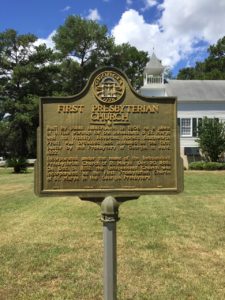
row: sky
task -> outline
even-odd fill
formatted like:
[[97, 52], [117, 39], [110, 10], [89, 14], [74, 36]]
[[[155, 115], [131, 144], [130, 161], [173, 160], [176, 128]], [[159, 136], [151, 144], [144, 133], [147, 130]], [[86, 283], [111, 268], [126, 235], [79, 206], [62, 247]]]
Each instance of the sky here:
[[180, 68], [194, 66], [196, 61], [203, 61], [207, 55], [207, 48], [225, 35], [225, 0], [117, 0], [0, 0], [0, 32], [10, 28], [15, 29], [19, 34], [32, 33], [36, 35], [39, 43], [44, 42], [51, 47], [55, 47], [51, 39], [58, 27], [63, 25], [68, 15], [79, 15], [83, 18], [95, 20], [100, 24], [108, 27], [109, 34], [114, 36], [116, 44], [119, 44], [128, 42], [139, 49], [146, 51], [151, 55], [153, 50], [158, 58], [162, 60], [163, 65], [170, 67], [175, 76]]

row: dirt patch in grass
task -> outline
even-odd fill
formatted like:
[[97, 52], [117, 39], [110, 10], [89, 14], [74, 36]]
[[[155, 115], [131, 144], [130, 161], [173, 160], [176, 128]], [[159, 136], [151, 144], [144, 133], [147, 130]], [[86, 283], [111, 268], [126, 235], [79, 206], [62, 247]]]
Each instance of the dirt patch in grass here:
[[24, 191], [27, 187], [26, 185], [18, 184], [3, 184], [1, 185], [1, 189], [0, 193], [1, 195], [10, 194], [16, 193], [22, 191]]
[[202, 175], [210, 175], [210, 174], [212, 175], [225, 176], [225, 171], [223, 170], [214, 170], [210, 171], [200, 170], [186, 170], [185, 173], [185, 175], [191, 175], [195, 174]]

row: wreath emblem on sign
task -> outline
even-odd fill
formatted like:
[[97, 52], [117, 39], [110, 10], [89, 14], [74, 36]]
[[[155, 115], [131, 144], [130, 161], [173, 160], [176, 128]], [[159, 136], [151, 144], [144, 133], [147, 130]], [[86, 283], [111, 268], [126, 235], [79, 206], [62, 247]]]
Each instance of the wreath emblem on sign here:
[[117, 73], [113, 71], [103, 71], [105, 72], [101, 72], [98, 76], [97, 75], [93, 83], [93, 87], [94, 93], [97, 99], [101, 102], [109, 104], [114, 103], [120, 100], [123, 96], [125, 92], [125, 84], [123, 78]]

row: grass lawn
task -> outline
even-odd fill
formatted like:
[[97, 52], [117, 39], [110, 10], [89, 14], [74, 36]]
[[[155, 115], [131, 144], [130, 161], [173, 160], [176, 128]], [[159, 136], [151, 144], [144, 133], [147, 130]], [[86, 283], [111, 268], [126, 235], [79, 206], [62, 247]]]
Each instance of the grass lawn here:
[[[121, 219], [118, 225], [118, 300], [181, 299], [225, 299], [225, 172], [208, 172], [186, 171], [185, 176], [185, 192], [176, 196], [143, 196], [137, 200], [124, 203], [120, 208], [120, 215]], [[37, 299], [94, 300], [102, 299], [103, 289], [102, 277], [103, 265], [102, 225], [99, 219], [100, 215], [100, 208], [95, 204], [81, 201], [77, 198], [62, 197], [58, 198], [37, 198], [33, 193], [33, 173], [18, 175], [14, 174], [8, 169], [0, 168], [0, 300], [33, 300]]]

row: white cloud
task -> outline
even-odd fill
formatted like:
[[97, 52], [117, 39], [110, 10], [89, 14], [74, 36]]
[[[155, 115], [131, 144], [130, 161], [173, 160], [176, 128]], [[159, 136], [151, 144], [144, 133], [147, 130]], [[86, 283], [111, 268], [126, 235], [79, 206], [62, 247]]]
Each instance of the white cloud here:
[[47, 47], [53, 49], [54, 49], [55, 45], [52, 39], [53, 36], [55, 35], [56, 31], [55, 29], [46, 39], [43, 38], [39, 38], [34, 44], [35, 46], [39, 46], [41, 44], [46, 44]]
[[128, 5], [132, 5], [133, 4], [133, 0], [126, 0], [126, 4]]
[[156, 38], [157, 34], [160, 34], [159, 26], [154, 24], [147, 24], [144, 20], [143, 16], [136, 11], [132, 9], [130, 9], [123, 14], [118, 24], [113, 28], [112, 33], [115, 38], [116, 43], [120, 44], [124, 42], [129, 42], [133, 45], [137, 46], [140, 50], [141, 49], [148, 51], [150, 46], [152, 48], [149, 44], [149, 41]]
[[177, 0], [165, 0], [162, 6], [163, 10], [163, 14], [160, 22], [164, 29], [168, 31], [177, 35], [184, 35], [189, 37], [192, 39], [204, 39], [210, 42], [214, 42], [220, 37], [224, 34], [224, 30], [225, 20], [224, 16], [225, 14], [225, 0], [217, 0], [216, 2], [207, 0], [190, 0], [185, 2]]
[[67, 6], [63, 8], [62, 11], [63, 12], [69, 11], [71, 8], [70, 6]]
[[145, 10], [157, 5], [158, 5], [158, 4], [157, 0], [144, 0], [145, 4], [145, 6], [143, 10]]
[[101, 17], [97, 9], [89, 9], [89, 13], [87, 17], [87, 19], [95, 21], [97, 21], [101, 20]]
[[[179, 62], [182, 58], [186, 58], [195, 51], [197, 52], [196, 43], [202, 40], [210, 44], [214, 43], [225, 34], [224, 30], [225, 26], [225, 0], [217, 0], [216, 5], [214, 1], [206, 0], [190, 0], [186, 1], [176, 0], [163, 0], [165, 1], [156, 7], [162, 10], [160, 18], [157, 23], [147, 23], [138, 11], [131, 9], [124, 12], [118, 24], [111, 30], [117, 44], [128, 42], [132, 45], [136, 46], [139, 50], [144, 50], [152, 53], [153, 46], [157, 56], [162, 59], [164, 64], [172, 66]], [[147, 3], [157, 5], [156, 1], [152, 0]]]

